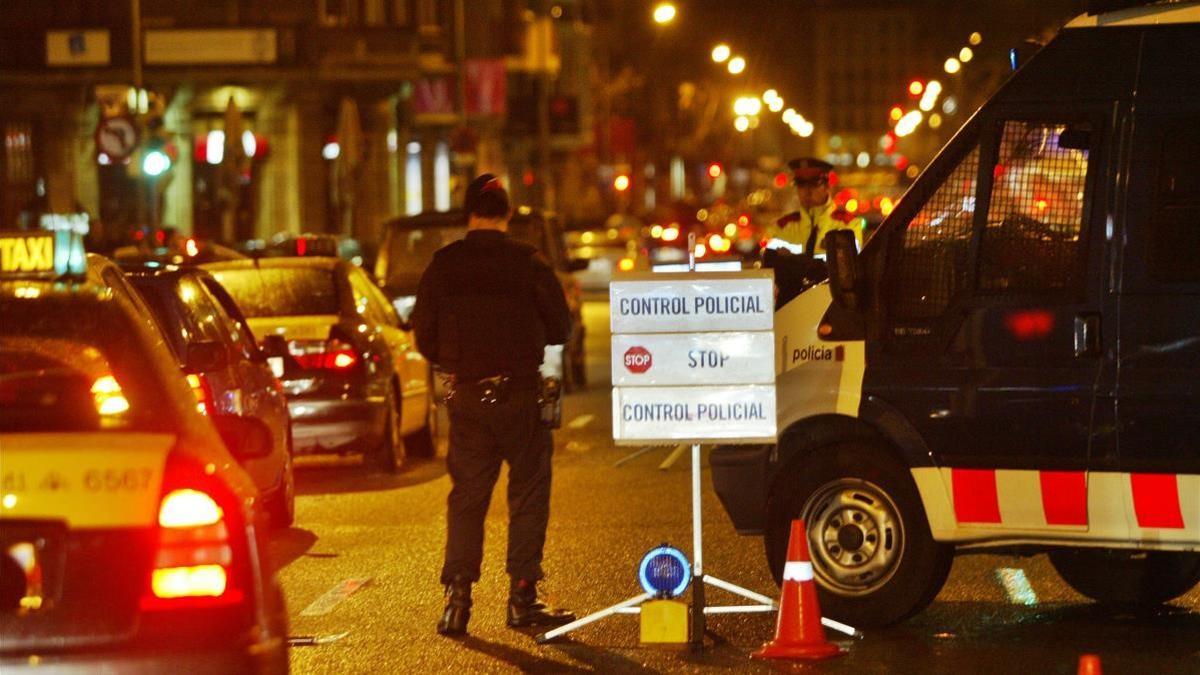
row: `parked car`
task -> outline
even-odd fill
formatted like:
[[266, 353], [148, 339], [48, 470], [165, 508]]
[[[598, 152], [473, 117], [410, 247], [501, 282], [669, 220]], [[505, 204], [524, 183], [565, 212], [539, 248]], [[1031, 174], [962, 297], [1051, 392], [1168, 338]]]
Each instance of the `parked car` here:
[[[385, 224], [374, 270], [376, 281], [392, 299], [401, 316], [406, 319], [411, 312], [420, 278], [437, 250], [463, 237], [466, 232], [466, 215], [460, 210], [443, 212], [432, 212], [392, 220]], [[562, 373], [564, 383], [569, 390], [586, 387], [585, 335], [582, 317], [582, 293], [580, 285], [571, 273], [586, 269], [588, 261], [569, 259], [566, 253], [562, 228], [555, 216], [521, 206], [514, 213], [507, 233], [514, 239], [536, 247], [552, 266], [561, 282], [572, 317], [573, 327], [569, 342], [562, 350], [552, 346], [547, 350], [548, 360], [558, 359], [561, 351], [561, 363], [548, 363], [549, 371]]]
[[276, 526], [287, 527], [295, 520], [291, 428], [287, 405], [282, 386], [268, 362], [268, 353], [258, 345], [250, 328], [233, 299], [209, 273], [198, 269], [170, 267], [165, 269], [128, 271], [127, 277], [147, 302], [167, 339], [167, 343], [197, 397], [199, 408], [207, 414], [243, 416], [261, 420], [271, 433], [271, 453], [241, 461], [258, 487]]
[[[0, 270], [0, 431], [5, 497], [0, 519], [0, 672], [288, 672], [287, 615], [282, 593], [268, 560], [267, 517], [258, 489], [235, 459], [268, 452], [267, 431], [257, 419], [201, 414], [157, 326], [128, 284], [109, 284], [115, 267], [93, 256], [70, 273], [53, 265]], [[0, 236], [43, 241], [53, 234], [23, 232]], [[48, 260], [85, 259], [81, 254], [47, 256]]]
[[292, 422], [294, 450], [297, 454], [362, 452], [369, 465], [392, 472], [408, 456], [432, 457], [435, 450], [432, 428], [436, 410], [430, 385], [431, 367], [416, 349], [412, 336], [382, 292], [359, 267], [338, 258], [292, 257], [221, 263], [204, 266], [234, 299], [261, 343], [277, 335], [286, 342], [286, 364], [281, 378]]

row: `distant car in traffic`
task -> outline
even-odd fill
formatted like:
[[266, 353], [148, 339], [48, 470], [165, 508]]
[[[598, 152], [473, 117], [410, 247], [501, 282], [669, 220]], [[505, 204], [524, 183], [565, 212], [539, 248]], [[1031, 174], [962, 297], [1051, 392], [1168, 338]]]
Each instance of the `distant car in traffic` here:
[[428, 362], [418, 353], [411, 335], [388, 300], [359, 267], [337, 258], [269, 258], [204, 266], [235, 300], [260, 342], [279, 335], [286, 343], [286, 366], [281, 377], [292, 421], [295, 454], [363, 452], [368, 465], [391, 472], [409, 455], [429, 458], [435, 451], [432, 429], [435, 413]]
[[[99, 278], [112, 266], [85, 265], [83, 255], [71, 253], [70, 279], [57, 264], [25, 264], [6, 255], [0, 270], [0, 434], [4, 493], [0, 519], [0, 672], [240, 672], [287, 673], [287, 617], [282, 594], [267, 559], [266, 514], [258, 491], [233, 454], [260, 454], [268, 436], [262, 423], [245, 418], [201, 414], [155, 324], [133, 296]], [[47, 233], [17, 233], [24, 246]]]
[[[466, 232], [466, 215], [460, 210], [443, 212], [431, 212], [392, 220], [385, 224], [375, 266], [375, 278], [393, 301], [397, 309], [406, 320], [413, 307], [419, 280], [437, 250], [464, 237]], [[584, 260], [572, 260], [567, 256], [561, 226], [555, 216], [521, 206], [514, 213], [507, 232], [511, 238], [535, 247], [547, 260], [561, 281], [572, 316], [573, 327], [569, 343], [562, 349], [552, 346], [547, 348], [547, 356], [554, 359], [561, 350], [561, 363], [547, 363], [548, 371], [561, 373], [567, 389], [586, 387], [585, 335], [582, 317], [582, 294], [580, 285], [572, 273], [585, 269], [588, 263]]]
[[[197, 398], [199, 407], [207, 414], [220, 414], [250, 417], [262, 421], [271, 432], [271, 451], [261, 457], [241, 458], [241, 463], [260, 489], [274, 525], [284, 527], [292, 525], [295, 513], [291, 431], [287, 403], [280, 383], [268, 362], [268, 353], [256, 343], [254, 336], [234, 301], [211, 275], [198, 268], [171, 268], [159, 270], [129, 271], [126, 276], [147, 302], [167, 339], [167, 343]], [[280, 341], [276, 348], [281, 357], [284, 347]]]
[[[621, 272], [630, 272], [645, 266], [645, 261], [639, 257], [638, 237], [624, 239], [617, 237], [610, 237], [608, 231], [587, 230], [566, 233], [567, 250], [571, 259], [587, 261], [587, 267], [575, 273], [576, 279], [584, 291], [607, 291], [614, 274]], [[612, 230], [612, 234], [616, 234], [616, 230]]]

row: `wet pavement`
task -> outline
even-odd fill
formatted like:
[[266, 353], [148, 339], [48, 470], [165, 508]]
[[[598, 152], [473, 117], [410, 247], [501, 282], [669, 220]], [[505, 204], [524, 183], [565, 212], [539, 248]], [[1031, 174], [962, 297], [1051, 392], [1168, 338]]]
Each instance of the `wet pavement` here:
[[[297, 673], [504, 672], [662, 672], [727, 670], [849, 673], [1074, 673], [1081, 653], [1099, 653], [1105, 673], [1200, 673], [1200, 587], [1170, 605], [1142, 614], [1103, 608], [1076, 594], [1060, 580], [1044, 556], [1024, 557], [977, 554], [957, 557], [947, 584], [931, 608], [897, 627], [867, 631], [863, 640], [837, 641], [850, 652], [845, 657], [816, 664], [751, 662], [748, 655], [773, 634], [774, 615], [729, 615], [710, 617], [707, 647], [702, 653], [639, 647], [637, 616], [616, 616], [584, 628], [555, 644], [537, 645], [530, 632], [513, 631], [503, 625], [507, 580], [503, 572], [506, 510], [501, 486], [489, 512], [483, 580], [476, 587], [470, 638], [444, 639], [433, 631], [443, 603], [438, 582], [449, 481], [442, 460], [414, 463], [397, 476], [370, 475], [355, 458], [309, 458], [299, 464], [296, 527], [276, 535], [273, 545], [290, 608], [295, 645], [292, 666]], [[614, 467], [634, 450], [611, 445], [606, 305], [588, 304], [590, 390], [566, 398], [563, 429], [556, 433], [555, 480], [543, 587], [552, 600], [585, 614], [637, 594], [636, 566], [644, 552], [665, 541], [690, 550], [690, 479], [687, 453], [663, 470], [670, 449], [657, 449]], [[777, 592], [765, 565], [761, 538], [737, 536], [717, 501], [705, 466], [703, 473], [706, 572], [773, 597]], [[741, 602], [717, 590], [708, 591], [710, 604]]]

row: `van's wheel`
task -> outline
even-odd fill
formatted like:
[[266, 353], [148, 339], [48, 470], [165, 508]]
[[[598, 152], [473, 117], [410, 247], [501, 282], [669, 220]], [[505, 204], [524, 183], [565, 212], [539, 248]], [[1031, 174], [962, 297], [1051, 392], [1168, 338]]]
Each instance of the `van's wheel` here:
[[1050, 561], [1064, 581], [1081, 594], [1102, 603], [1121, 605], [1155, 605], [1167, 602], [1186, 593], [1200, 582], [1200, 554], [1191, 553], [1128, 551], [1097, 549], [1060, 549], [1049, 552]]
[[868, 443], [848, 442], [829, 446], [805, 458], [780, 477], [768, 505], [768, 526], [764, 537], [768, 562], [778, 584], [782, 578], [792, 519], [805, 519], [821, 608], [825, 614], [857, 626], [888, 626], [925, 609], [945, 583], [953, 557], [953, 547], [933, 541], [920, 498], [907, 468], [884, 449]]
[[421, 458], [433, 458], [436, 453], [435, 431], [436, 427], [437, 413], [433, 392], [431, 387], [427, 395], [426, 424], [420, 429], [404, 437], [404, 446], [406, 456]]
[[400, 415], [399, 398], [394, 384], [389, 389], [389, 393], [385, 405], [385, 424], [381, 436], [381, 440], [373, 451], [366, 454], [364, 460], [369, 469], [386, 473], [394, 473], [398, 470], [398, 466], [404, 462], [405, 456], [405, 447], [400, 434]]

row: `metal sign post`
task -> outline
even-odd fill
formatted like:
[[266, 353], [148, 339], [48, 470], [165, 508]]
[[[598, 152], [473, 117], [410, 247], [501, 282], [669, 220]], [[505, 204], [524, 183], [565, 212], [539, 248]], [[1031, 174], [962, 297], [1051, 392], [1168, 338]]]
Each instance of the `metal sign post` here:
[[[777, 606], [773, 599], [708, 574], [704, 568], [701, 490], [701, 447], [702, 443], [745, 444], [776, 442], [774, 319], [774, 281], [771, 272], [758, 270], [735, 273], [695, 273], [695, 237], [689, 235], [689, 270], [685, 273], [620, 275], [610, 286], [612, 317], [614, 441], [619, 445], [691, 445], [692, 572], [691, 646], [702, 649], [706, 614], [774, 612]], [[646, 592], [537, 636], [539, 642], [549, 641], [614, 614], [636, 614], [653, 595]], [[749, 600], [752, 604], [707, 606], [706, 584]], [[853, 628], [825, 619], [825, 626], [854, 636]]]

